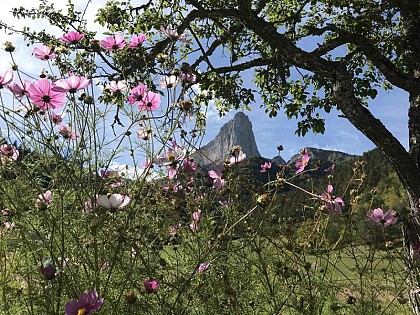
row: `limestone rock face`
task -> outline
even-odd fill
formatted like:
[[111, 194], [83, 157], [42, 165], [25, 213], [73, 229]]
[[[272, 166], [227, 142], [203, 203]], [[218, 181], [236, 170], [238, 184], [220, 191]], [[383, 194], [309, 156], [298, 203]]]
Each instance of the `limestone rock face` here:
[[225, 159], [229, 157], [229, 152], [232, 147], [236, 145], [241, 146], [244, 153], [246, 153], [247, 157], [261, 157], [257, 147], [254, 135], [252, 129], [252, 125], [248, 117], [242, 111], [235, 114], [234, 118], [224, 125], [214, 140], [203, 146], [197, 153], [195, 160], [202, 166], [213, 164], [219, 165], [223, 163]]

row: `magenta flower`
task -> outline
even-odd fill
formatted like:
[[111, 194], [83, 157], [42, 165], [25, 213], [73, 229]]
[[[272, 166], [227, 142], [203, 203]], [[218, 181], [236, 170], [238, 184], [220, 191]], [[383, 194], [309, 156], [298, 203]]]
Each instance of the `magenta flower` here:
[[125, 207], [130, 203], [131, 199], [131, 198], [125, 195], [119, 194], [110, 194], [106, 195], [103, 195], [97, 196], [96, 203], [101, 206], [107, 209], [115, 210], [124, 208]]
[[146, 39], [146, 35], [142, 34], [140, 34], [132, 37], [130, 44], [128, 46], [131, 48], [136, 48], [140, 47], [144, 43]]
[[119, 82], [114, 81], [110, 81], [108, 87], [110, 91], [115, 93], [116, 92], [123, 92], [127, 90], [127, 86], [125, 82], [126, 81], [117, 81]]
[[295, 167], [299, 168], [296, 170], [295, 174], [298, 174], [304, 171], [305, 167], [308, 165], [310, 158], [309, 153], [308, 155], [308, 151], [305, 147], [304, 151], [304, 155], [303, 153], [301, 160], [297, 162], [296, 161]]
[[225, 180], [221, 178], [219, 174], [215, 171], [213, 170], [209, 170], [208, 173], [209, 177], [212, 179], [213, 183], [213, 188], [217, 191], [219, 191], [225, 184]]
[[120, 34], [116, 34], [118, 35], [112, 36], [106, 37], [106, 38], [100, 41], [100, 44], [103, 49], [111, 51], [114, 50], [122, 49], [125, 47], [126, 43], [122, 35]]
[[47, 46], [43, 46], [40, 48], [35, 48], [33, 49], [33, 53], [37, 59], [44, 60], [46, 61], [47, 60], [53, 59], [57, 56], [52, 52], [52, 48], [51, 48]]
[[56, 274], [57, 270], [54, 264], [52, 259], [47, 259], [40, 267], [40, 271], [43, 276], [48, 280], [50, 280], [54, 279]]
[[22, 84], [20, 83], [12, 83], [8, 85], [9, 90], [18, 98], [23, 98], [26, 94], [27, 96], [28, 92], [29, 88], [32, 83], [28, 80], [24, 80]]
[[198, 273], [202, 273], [204, 272], [210, 267], [211, 263], [209, 262], [203, 262], [205, 263], [201, 263], [198, 268], [197, 271]]
[[103, 298], [99, 300], [98, 294], [95, 290], [91, 290], [85, 293], [79, 294], [78, 299], [67, 302], [65, 306], [65, 315], [86, 315], [91, 314], [99, 310], [102, 306], [104, 302]]
[[69, 125], [60, 125], [58, 128], [58, 132], [64, 139], [68, 139], [75, 140], [77, 137], [76, 133], [75, 133]]
[[161, 102], [161, 98], [160, 94], [149, 91], [144, 94], [142, 99], [136, 102], [139, 109], [140, 110], [145, 110], [150, 111], [155, 110], [159, 108]]
[[159, 286], [159, 283], [157, 281], [153, 280], [154, 281], [148, 279], [144, 280], [144, 286], [147, 293], [155, 293], [157, 290]]
[[61, 37], [59, 38], [63, 41], [70, 44], [74, 44], [78, 43], [81, 39], [83, 39], [85, 35], [80, 33], [76, 31], [70, 31]]
[[260, 172], [262, 172], [260, 173], [267, 172], [267, 170], [271, 168], [271, 162], [265, 162], [262, 166], [261, 164], [261, 168]]
[[0, 89], [9, 84], [13, 79], [14, 75], [12, 71], [11, 70], [7, 70], [3, 75], [0, 75]]
[[0, 160], [2, 163], [3, 164], [7, 164], [7, 162], [17, 161], [15, 160], [17, 160], [19, 156], [19, 152], [16, 148], [15, 146], [8, 144], [2, 144], [0, 147], [0, 153], [1, 151]]
[[338, 197], [334, 199], [332, 195], [333, 187], [332, 185], [328, 185], [325, 192], [320, 196], [321, 200], [324, 202], [324, 206], [328, 211], [330, 215], [337, 214], [342, 214], [342, 208], [345, 204], [341, 197]]
[[62, 93], [68, 92], [73, 94], [77, 91], [83, 89], [90, 84], [90, 80], [85, 77], [80, 77], [72, 74], [66, 79], [61, 79], [55, 82], [54, 86], [52, 88], [53, 91], [58, 92], [64, 92]]
[[382, 209], [378, 208], [377, 208], [373, 210], [368, 210], [366, 214], [369, 220], [374, 223], [386, 227], [397, 223], [396, 213], [397, 212], [393, 210], [389, 210], [384, 213]]
[[28, 91], [29, 97], [34, 104], [39, 107], [43, 110], [51, 109], [55, 109], [60, 107], [64, 105], [66, 94], [61, 92], [53, 91], [54, 84], [49, 81], [50, 80], [44, 79], [40, 79], [35, 83], [31, 84]]
[[141, 83], [139, 83], [137, 87], [133, 88], [130, 92], [129, 96], [128, 97], [128, 102], [131, 106], [132, 105], [142, 100], [146, 92], [147, 86]]

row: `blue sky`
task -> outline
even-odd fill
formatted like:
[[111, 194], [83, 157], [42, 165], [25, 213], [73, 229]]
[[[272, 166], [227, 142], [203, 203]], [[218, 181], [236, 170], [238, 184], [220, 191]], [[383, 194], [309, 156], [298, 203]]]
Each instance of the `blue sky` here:
[[[297, 120], [293, 119], [289, 120], [280, 112], [276, 118], [269, 118], [259, 106], [261, 104], [257, 103], [251, 106], [252, 112], [245, 112], [249, 117], [253, 125], [253, 130], [260, 153], [265, 157], [270, 158], [277, 155], [277, 145], [282, 144], [284, 148], [282, 155], [286, 160], [298, 152], [303, 147], [314, 147], [341, 151], [353, 154], [360, 154], [374, 148], [373, 144], [344, 118], [339, 118], [337, 110], [327, 114], [321, 113], [326, 120], [326, 133], [315, 135], [310, 132], [304, 137], [298, 137], [295, 133]], [[370, 102], [369, 108], [402, 143], [406, 148], [408, 145], [407, 113], [408, 107], [408, 98], [405, 92], [397, 90], [389, 92], [380, 92], [375, 100]], [[2, 3], [2, 12], [1, 19], [13, 24], [18, 28], [24, 25], [41, 28], [47, 26], [39, 21], [15, 20], [8, 11], [13, 7], [28, 6], [28, 0], [16, 0]], [[208, 112], [207, 131], [203, 141], [203, 145], [213, 139], [222, 125], [228, 121], [235, 115], [234, 110], [224, 117], [220, 118], [215, 108], [211, 107]], [[25, 56], [27, 49], [22, 41], [17, 36], [7, 36], [2, 33], [2, 42], [10, 40], [17, 44], [18, 48], [16, 54], [18, 64], [27, 71], [39, 72], [43, 65], [34, 63], [32, 59], [28, 62]], [[10, 61], [6, 53], [0, 53], [0, 73], [10, 66]], [[97, 9], [104, 4], [106, 0], [95, 0], [87, 13], [87, 17], [93, 16]], [[81, 8], [87, 0], [75, 0], [76, 8]], [[53, 1], [60, 7], [65, 7], [63, 1]], [[101, 31], [100, 27], [92, 24], [91, 29]]]

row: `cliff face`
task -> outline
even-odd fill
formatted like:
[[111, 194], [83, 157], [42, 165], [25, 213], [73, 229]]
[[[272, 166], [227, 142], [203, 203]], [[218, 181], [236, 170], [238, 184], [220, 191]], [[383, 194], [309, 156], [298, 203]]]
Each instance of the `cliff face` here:
[[244, 153], [246, 153], [247, 157], [261, 157], [257, 147], [252, 129], [252, 125], [248, 117], [242, 112], [238, 112], [233, 119], [224, 125], [214, 140], [211, 141], [199, 150], [195, 159], [199, 164], [205, 166], [213, 163], [218, 164], [222, 164], [225, 159], [229, 156], [229, 151], [233, 146], [237, 145], [241, 146]]

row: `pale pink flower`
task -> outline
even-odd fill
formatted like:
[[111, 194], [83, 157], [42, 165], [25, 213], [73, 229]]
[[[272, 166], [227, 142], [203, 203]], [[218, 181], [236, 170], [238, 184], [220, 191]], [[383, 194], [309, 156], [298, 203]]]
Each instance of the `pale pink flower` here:
[[336, 164], [332, 164], [331, 166], [324, 170], [324, 172], [330, 173], [334, 173], [336, 168]]
[[0, 147], [1, 156], [0, 157], [0, 162], [1, 160], [2, 164], [6, 164], [9, 162], [15, 161], [17, 160], [19, 156], [19, 152], [16, 147], [10, 144], [2, 144]]
[[176, 234], [177, 229], [178, 229], [182, 226], [181, 223], [178, 223], [177, 225], [169, 227], [168, 231], [169, 235], [173, 236], [177, 235]]
[[140, 101], [144, 98], [146, 92], [147, 86], [142, 83], [139, 83], [137, 87], [133, 88], [130, 92], [129, 96], [128, 97], [128, 102], [131, 106], [132, 105], [139, 102]]
[[62, 124], [61, 123], [63, 120], [63, 114], [58, 114], [53, 112], [49, 112], [49, 118], [52, 123], [56, 125]]
[[271, 169], [271, 162], [265, 162], [262, 166], [261, 164], [261, 168], [260, 172], [263, 173], [263, 172], [267, 172], [268, 169]]
[[142, 139], [143, 140], [149, 140], [152, 136], [152, 132], [150, 128], [140, 127], [137, 131], [136, 133], [138, 138]]
[[205, 263], [201, 263], [197, 269], [198, 274], [199, 273], [203, 273], [204, 272], [210, 267], [211, 263], [209, 262], [203, 262]]
[[199, 230], [199, 226], [198, 222], [194, 221], [190, 223], [189, 226], [190, 230], [193, 232], [198, 232]]
[[34, 104], [39, 107], [43, 110], [51, 109], [55, 109], [60, 107], [64, 105], [66, 94], [61, 92], [53, 91], [54, 84], [49, 81], [50, 80], [44, 79], [40, 79], [36, 82], [31, 84], [28, 91], [29, 97]]
[[28, 80], [24, 80], [22, 84], [20, 83], [12, 83], [8, 85], [9, 90], [18, 98], [23, 98], [26, 94], [27, 96], [28, 92], [29, 88], [32, 83]]
[[155, 110], [159, 108], [161, 102], [161, 98], [160, 94], [149, 91], [143, 95], [142, 99], [136, 102], [139, 110], [143, 110], [150, 111]]
[[101, 195], [97, 196], [96, 203], [101, 206], [107, 209], [113, 209], [111, 210], [121, 209], [125, 207], [130, 203], [131, 199], [131, 198], [126, 195], [118, 194], [109, 194], [107, 195]]
[[126, 81], [117, 81], [119, 82], [114, 81], [110, 81], [108, 87], [110, 91], [115, 93], [116, 92], [123, 92], [127, 90], [128, 88], [125, 82]]
[[112, 51], [113, 50], [117, 50], [122, 49], [125, 47], [126, 43], [123, 36], [120, 34], [116, 34], [118, 35], [112, 36], [106, 37], [106, 38], [100, 41], [100, 44], [103, 49]]
[[186, 157], [183, 161], [181, 169], [191, 174], [195, 172], [197, 168], [196, 162], [188, 157]]
[[324, 206], [328, 211], [330, 215], [337, 214], [342, 214], [342, 209], [345, 205], [345, 204], [341, 197], [336, 197], [335, 199], [332, 195], [333, 190], [333, 186], [332, 185], [328, 185], [325, 192], [320, 196], [321, 200], [324, 202]]
[[180, 76], [182, 80], [186, 83], [195, 84], [197, 80], [197, 78], [195, 74], [189, 73], [181, 73]]
[[174, 29], [169, 27], [165, 28], [164, 26], [161, 26], [160, 29], [164, 34], [173, 40], [178, 40], [186, 44], [188, 44], [189, 43], [184, 33], [180, 34], [179, 35], [177, 29]]
[[134, 35], [131, 40], [130, 44], [128, 46], [131, 48], [136, 48], [140, 47], [144, 43], [146, 39], [146, 35], [144, 34], [140, 34], [138, 35]]
[[213, 183], [213, 188], [217, 191], [219, 191], [225, 184], [225, 180], [221, 178], [221, 177], [216, 171], [212, 170], [211, 169], [208, 173], [209, 177], [212, 179]]
[[66, 34], [59, 38], [63, 41], [70, 44], [74, 44], [78, 43], [81, 39], [83, 39], [85, 35], [80, 33], [76, 31], [68, 31]]
[[52, 192], [49, 190], [48, 190], [44, 193], [42, 193], [38, 195], [36, 200], [35, 201], [35, 206], [40, 209], [46, 209], [52, 202]]
[[73, 132], [72, 128], [68, 125], [61, 125], [58, 127], [58, 131], [61, 136], [65, 139], [70, 139], [74, 140], [78, 137], [77, 136], [75, 132]]
[[52, 88], [53, 91], [59, 92], [63, 92], [75, 93], [79, 90], [81, 90], [88, 86], [90, 84], [90, 80], [85, 77], [80, 77], [72, 74], [66, 79], [61, 79], [55, 82], [55, 84]]
[[47, 46], [42, 46], [39, 48], [35, 48], [33, 49], [33, 53], [37, 59], [46, 60], [54, 59], [57, 56], [52, 52], [52, 48], [51, 48]]
[[308, 165], [310, 158], [309, 153], [308, 155], [308, 151], [305, 147], [304, 152], [303, 156], [302, 154], [301, 160], [295, 163], [295, 167], [299, 168], [296, 170], [295, 174], [298, 174], [304, 171], [305, 167]]
[[168, 149], [167, 153], [163, 153], [165, 154], [159, 156], [159, 155], [154, 156], [153, 161], [156, 164], [160, 166], [164, 166], [175, 165], [179, 162], [183, 160], [185, 158], [187, 151], [184, 147], [178, 145], [174, 139], [172, 142], [172, 147]]
[[200, 221], [201, 217], [201, 210], [199, 210], [195, 212], [194, 211], [192, 215], [193, 221], [198, 222]]
[[368, 218], [371, 222], [375, 223], [384, 227], [398, 223], [397, 222], [396, 211], [392, 210], [389, 210], [384, 213], [382, 209], [378, 208], [373, 210], [368, 210], [366, 214]]
[[13, 79], [14, 75], [12, 71], [11, 70], [7, 70], [2, 76], [0, 73], [0, 89], [8, 85]]
[[165, 75], [165, 76], [160, 77], [159, 82], [159, 87], [163, 89], [169, 88], [167, 89], [173, 88], [179, 83], [179, 79], [174, 75], [168, 76]]

